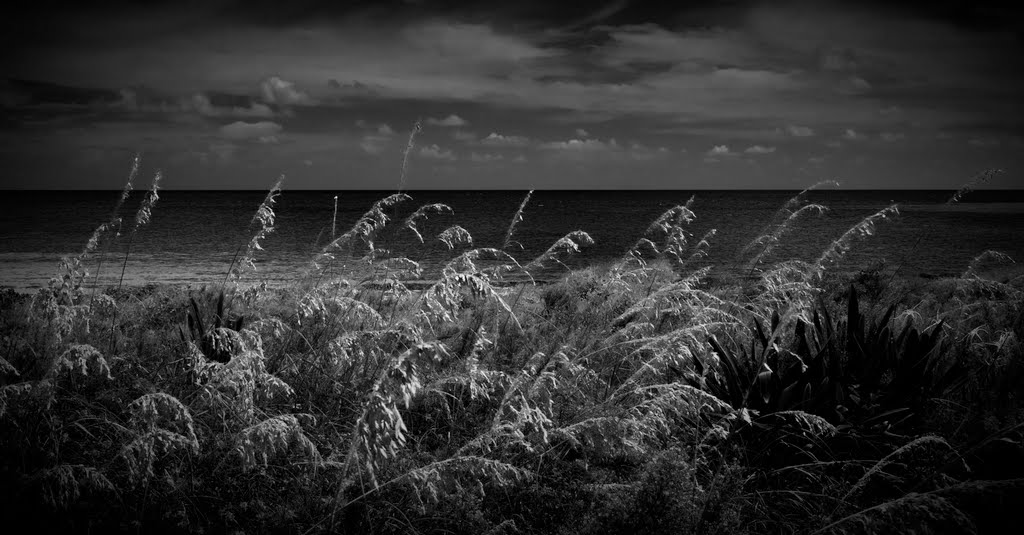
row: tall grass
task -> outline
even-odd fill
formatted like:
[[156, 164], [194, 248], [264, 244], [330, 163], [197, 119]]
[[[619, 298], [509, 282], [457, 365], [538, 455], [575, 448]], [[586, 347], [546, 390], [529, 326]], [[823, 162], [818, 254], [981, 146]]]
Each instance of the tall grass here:
[[[66, 531], [183, 531], [608, 533], [613, 532], [839, 532], [904, 528], [908, 519], [934, 527], [983, 525], [994, 500], [1019, 497], [1020, 481], [976, 481], [968, 469], [993, 470], [987, 450], [1008, 449], [1003, 474], [1017, 478], [1012, 453], [1020, 444], [1019, 388], [1022, 284], [985, 279], [996, 253], [979, 255], [962, 277], [905, 293], [880, 317], [860, 309], [855, 281], [836, 281], [829, 269], [898, 208], [885, 207], [838, 236], [812, 262], [768, 261], [794, 219], [825, 208], [805, 203], [806, 190], [786, 204], [747, 249], [754, 276], [713, 285], [702, 255], [713, 245], [713, 232], [696, 241], [688, 229], [697, 216], [692, 199], [661, 214], [620, 260], [571, 271], [567, 259], [594, 241], [584, 230], [568, 233], [535, 258], [520, 258], [514, 238], [533, 192], [515, 210], [500, 247], [476, 247], [469, 231], [454, 224], [432, 237], [423, 220], [452, 211], [446, 204], [424, 204], [396, 223], [423, 242], [439, 239], [450, 253], [428, 281], [420, 262], [391, 254], [384, 233], [410, 195], [398, 192], [375, 203], [346, 231], [334, 234], [295, 284], [249, 294], [240, 284], [223, 284], [215, 294], [163, 287], [126, 300], [114, 288], [89, 300], [56, 282], [33, 299], [11, 303], [30, 312], [0, 317], [6, 352], [0, 364], [0, 443], [5, 514]], [[257, 267], [263, 239], [274, 229], [279, 180], [260, 205], [227, 276], [236, 281]], [[118, 343], [101, 353], [105, 337], [84, 327], [89, 321], [119, 321]], [[156, 200], [155, 186], [136, 222], [143, 225]], [[540, 272], [562, 274], [554, 283], [538, 284]]]
[[129, 235], [129, 240], [126, 249], [124, 260], [122, 264], [122, 269], [118, 283], [118, 289], [122, 285], [127, 264], [134, 238], [139, 229], [149, 223], [152, 213], [153, 208], [159, 197], [158, 192], [160, 182], [162, 178], [162, 172], [158, 170], [155, 175], [150, 188], [139, 207], [136, 213]]
[[[138, 174], [141, 161], [141, 154], [137, 152], [132, 161], [128, 178], [116, 203], [112, 213], [111, 217], [106, 225], [110, 228], [117, 227], [117, 236], [120, 236], [120, 225], [121, 221], [120, 214], [120, 209], [127, 200], [133, 190], [133, 183]], [[94, 294], [99, 285], [99, 279], [105, 254], [101, 254], [99, 258], [93, 283]], [[97, 234], [96, 239], [100, 238]]]
[[244, 270], [256, 271], [255, 258], [257, 252], [263, 250], [261, 242], [274, 231], [276, 214], [273, 209], [276, 199], [280, 195], [283, 182], [285, 178], [282, 174], [270, 189], [256, 211], [249, 225], [249, 229], [257, 229], [244, 247], [246, 252], [239, 261], [238, 256], [244, 246], [239, 246], [234, 255], [227, 271], [224, 284], [229, 280], [236, 282], [242, 277]]

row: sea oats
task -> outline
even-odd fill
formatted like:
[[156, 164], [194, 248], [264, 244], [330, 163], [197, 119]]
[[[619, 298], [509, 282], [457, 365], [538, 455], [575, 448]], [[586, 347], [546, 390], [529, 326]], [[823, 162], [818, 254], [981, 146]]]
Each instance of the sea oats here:
[[507, 249], [510, 245], [515, 244], [522, 248], [522, 245], [512, 240], [515, 231], [519, 223], [523, 221], [523, 213], [525, 208], [534, 192], [534, 190], [529, 190], [514, 214], [508, 227], [505, 236], [501, 249]]

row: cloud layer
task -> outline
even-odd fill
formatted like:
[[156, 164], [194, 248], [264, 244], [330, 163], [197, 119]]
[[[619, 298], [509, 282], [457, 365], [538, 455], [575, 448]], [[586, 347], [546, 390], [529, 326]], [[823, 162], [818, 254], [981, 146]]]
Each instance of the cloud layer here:
[[[684, 168], [697, 185], [723, 179], [738, 187], [793, 187], [790, 177], [813, 182], [819, 174], [848, 175], [864, 187], [892, 185], [891, 178], [926, 187], [929, 179], [952, 185], [979, 168], [1022, 164], [1024, 70], [1013, 52], [1022, 48], [998, 17], [981, 17], [991, 28], [969, 26], [946, 14], [836, 1], [753, 2], [707, 3], [661, 8], [620, 1], [581, 12], [535, 4], [446, 10], [434, 3], [403, 7], [401, 16], [375, 8], [327, 8], [311, 3], [308, 15], [285, 17], [283, 6], [220, 10], [183, 6], [135, 11], [55, 14], [50, 38], [11, 26], [9, 34], [23, 37], [20, 57], [3, 65], [11, 80], [0, 85], [0, 103], [9, 119], [1, 131], [9, 156], [43, 150], [110, 154], [113, 159], [142, 146], [167, 154], [168, 161], [300, 170], [327, 185], [330, 161], [360, 177], [390, 172], [407, 147], [409, 129], [419, 121], [412, 154], [421, 162], [444, 163], [461, 182], [484, 166], [493, 167], [494, 187], [529, 186], [541, 178], [562, 187], [616, 184], [656, 187]], [[33, 158], [6, 156], [29, 174]]]

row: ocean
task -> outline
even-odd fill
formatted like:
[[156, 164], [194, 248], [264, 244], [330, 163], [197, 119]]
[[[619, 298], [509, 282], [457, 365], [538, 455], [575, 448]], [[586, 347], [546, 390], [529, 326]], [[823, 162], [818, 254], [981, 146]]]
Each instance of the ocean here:
[[[944, 276], [962, 273], [975, 257], [987, 250], [997, 250], [1016, 260], [1024, 260], [1024, 191], [974, 191], [955, 204], [947, 203], [953, 191], [864, 191], [814, 190], [806, 200], [827, 206], [827, 213], [799, 218], [768, 260], [814, 260], [834, 240], [864, 218], [892, 204], [898, 204], [900, 216], [880, 222], [874, 235], [858, 239], [836, 270], [850, 273], [882, 265], [899, 268], [901, 276]], [[584, 230], [595, 241], [568, 265], [573, 267], [620, 258], [644, 233], [649, 224], [664, 211], [693, 197], [696, 218], [688, 227], [694, 244], [714, 228], [707, 257], [701, 264], [712, 266], [711, 276], [724, 277], [746, 272], [747, 259], [739, 251], [764, 231], [773, 216], [796, 191], [536, 191], [526, 207], [514, 237], [521, 246], [511, 252], [522, 263], [534, 258], [569, 231]], [[252, 218], [266, 191], [162, 191], [149, 223], [133, 236], [123, 279], [126, 285], [156, 284], [213, 285], [221, 283], [233, 259], [253, 234]], [[80, 253], [95, 228], [110, 218], [119, 194], [114, 191], [15, 192], [0, 195], [0, 285], [27, 292], [44, 285], [55, 273], [60, 257]], [[257, 272], [246, 279], [283, 285], [300, 277], [316, 253], [331, 239], [335, 195], [339, 196], [334, 234], [343, 233], [377, 200], [391, 194], [384, 191], [284, 191], [275, 203], [276, 227], [256, 258]], [[411, 200], [396, 206], [391, 215], [397, 223], [423, 204], [444, 203], [452, 208], [453, 214], [434, 214], [418, 225], [425, 243], [398, 223], [381, 235], [376, 246], [421, 263], [428, 273], [454, 256], [436, 237], [444, 229], [457, 224], [469, 231], [476, 247], [501, 247], [508, 225], [526, 192], [520, 191], [410, 191]], [[86, 265], [102, 286], [117, 285], [129, 240], [128, 231], [119, 238], [104, 241]], [[121, 211], [125, 221], [132, 220], [144, 193], [136, 190]]]

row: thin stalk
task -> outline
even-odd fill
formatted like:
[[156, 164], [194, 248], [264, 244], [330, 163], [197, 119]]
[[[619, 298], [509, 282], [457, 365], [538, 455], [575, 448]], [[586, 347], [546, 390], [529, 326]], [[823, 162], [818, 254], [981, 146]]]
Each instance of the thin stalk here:
[[[230, 263], [227, 271], [221, 285], [220, 291], [222, 291], [226, 288], [226, 284], [232, 272], [233, 267], [237, 260], [240, 252], [244, 245], [239, 245], [236, 250]], [[251, 228], [251, 225], [246, 229]]]
[[126, 201], [133, 189], [133, 183], [138, 173], [141, 157], [141, 153], [136, 153], [130, 170], [128, 179], [114, 208], [111, 217], [109, 221], [111, 225], [116, 222], [118, 227], [113, 240], [108, 240], [99, 256], [97, 268], [91, 293], [88, 313], [91, 317], [92, 305], [99, 285], [100, 275], [105, 257], [112, 244], [120, 234], [121, 225], [121, 221], [118, 215], [123, 204]]
[[[127, 263], [135, 235], [139, 229], [150, 221], [152, 210], [159, 197], [158, 193], [160, 182], [162, 178], [162, 171], [158, 170], [155, 174], [151, 188], [146, 196], [143, 200], [137, 212], [132, 229], [129, 235], [129, 239], [122, 265], [122, 270], [117, 288], [118, 292], [122, 287]], [[111, 329], [109, 353], [113, 355], [116, 345], [115, 332], [115, 328], [119, 313], [119, 308], [115, 308], [111, 321]]]
[[[497, 347], [498, 339], [503, 331], [504, 332], [512, 316], [512, 312], [510, 312], [508, 316], [506, 316], [505, 320], [501, 328], [495, 334], [495, 347]], [[518, 292], [516, 298], [510, 306], [510, 307], [513, 312], [517, 304], [526, 288], [526, 282], [522, 283]]]
[[337, 194], [334, 198], [334, 208], [332, 222], [332, 241], [336, 239], [336, 224], [338, 204], [338, 197]]
[[[127, 263], [135, 234], [134, 230], [130, 233], [125, 255], [122, 265], [122, 269], [117, 289], [119, 293], [122, 286]], [[110, 344], [108, 354], [114, 355], [114, 352], [116, 343], [115, 334], [115, 328], [118, 317], [119, 308], [115, 308], [114, 313], [111, 319], [110, 336]]]
[[418, 133], [422, 131], [422, 124], [419, 118], [417, 119], [409, 135], [407, 146], [403, 154], [403, 160], [400, 177], [398, 188], [398, 192], [401, 193], [405, 187], [409, 156], [413, 150], [415, 145], [415, 138]]
[[[989, 181], [992, 177], [1002, 173], [1002, 169], [990, 169], [981, 172], [974, 177], [965, 184], [947, 200], [944, 204], [948, 206], [959, 203], [963, 196], [970, 192], [977, 186]], [[923, 233], [919, 233], [917, 239], [912, 247], [904, 253], [897, 267], [887, 281], [884, 288], [888, 288], [896, 276], [901, 270], [905, 264], [907, 258], [911, 256], [917, 249], [923, 239], [931, 234], [933, 227], [929, 226]]]
[[135, 233], [134, 230], [130, 234], [124, 258], [122, 264], [122, 270], [120, 275], [117, 289], [120, 290], [122, 286], [124, 277], [126, 270], [126, 265], [129, 257], [133, 242]]

